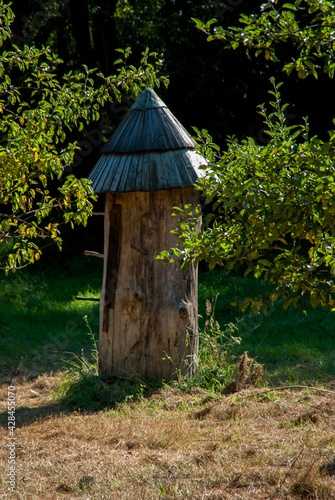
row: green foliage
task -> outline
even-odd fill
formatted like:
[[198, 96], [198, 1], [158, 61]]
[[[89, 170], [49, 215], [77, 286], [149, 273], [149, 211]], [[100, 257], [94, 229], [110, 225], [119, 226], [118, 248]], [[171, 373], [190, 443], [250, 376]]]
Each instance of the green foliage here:
[[[7, 270], [19, 268], [40, 258], [42, 251], [39, 241], [51, 238], [61, 249], [62, 241], [60, 228], [63, 223], [86, 225], [88, 216], [92, 213], [94, 194], [89, 182], [85, 179], [78, 179], [73, 175], [62, 177], [66, 168], [71, 165], [78, 143], [68, 138], [73, 131], [84, 129], [84, 124], [100, 119], [99, 109], [111, 99], [121, 99], [122, 92], [138, 93], [143, 88], [167, 83], [167, 77], [158, 78], [158, 72], [161, 63], [156, 53], [150, 53], [148, 49], [143, 53], [139, 68], [126, 64], [132, 50], [119, 50], [122, 54], [116, 76], [106, 76], [84, 66], [84, 72], [70, 72], [62, 77], [58, 77], [59, 65], [63, 62], [47, 47], [38, 48], [25, 45], [22, 49], [16, 46], [10, 51], [3, 51], [0, 57], [0, 167], [1, 171], [0, 190], [0, 243], [16, 241], [12, 251], [3, 265]], [[13, 14], [9, 6], [0, 2], [0, 22], [2, 26], [0, 37], [0, 47], [10, 35], [10, 24], [13, 19]], [[59, 187], [56, 193], [49, 186], [52, 179], [58, 179]], [[50, 217], [57, 212], [62, 218]]]
[[216, 306], [216, 317], [224, 330], [229, 327], [234, 330], [234, 337], [241, 337], [241, 343], [232, 344], [228, 350], [228, 363], [235, 362], [246, 350], [251, 358], [256, 358], [265, 368], [265, 381], [271, 385], [282, 385], [288, 383], [300, 383], [311, 385], [326, 382], [333, 379], [335, 372], [335, 345], [334, 314], [322, 308], [310, 309], [306, 318], [299, 310], [291, 307], [286, 310], [281, 307], [285, 302], [285, 298], [278, 299], [278, 307], [269, 307], [265, 316], [261, 308], [256, 315], [250, 309], [244, 312], [231, 305], [232, 301], [240, 304], [247, 295], [251, 296], [266, 295], [270, 286], [260, 279], [256, 279], [250, 273], [247, 277], [239, 276], [218, 266], [214, 271], [199, 272], [199, 312], [205, 317], [205, 300], [219, 293]]
[[334, 174], [335, 132], [331, 131], [328, 143], [321, 141], [317, 136], [309, 137], [307, 120], [300, 126], [287, 126], [285, 122], [285, 111], [287, 104], [282, 105], [279, 87], [272, 79], [273, 89], [269, 92], [273, 99], [270, 103], [271, 109], [269, 114], [264, 105], [259, 106], [269, 138], [268, 145], [257, 145], [251, 137], [239, 142], [235, 137], [228, 138], [226, 151], [220, 152], [207, 131], [197, 132], [198, 150], [207, 160], [206, 176], [198, 181], [198, 187], [206, 198], [206, 202], [212, 206], [212, 212], [205, 217], [199, 235], [195, 229], [200, 217], [200, 208], [193, 214], [189, 206], [179, 212], [180, 220], [179, 227], [176, 232], [182, 245], [172, 251], [178, 258], [182, 258], [185, 265], [192, 260], [199, 261], [205, 259], [212, 269], [217, 263], [246, 275], [250, 273], [273, 285], [272, 291], [258, 301], [249, 296], [241, 304], [242, 311], [250, 304], [254, 313], [261, 309], [265, 315], [267, 310], [282, 293], [286, 299], [284, 309], [299, 302], [304, 310], [308, 301], [315, 308], [318, 304], [335, 310], [334, 287], [335, 259], [334, 255], [335, 235], [334, 217], [335, 209], [335, 179]]
[[75, 359], [68, 362], [70, 372], [75, 374], [75, 376], [81, 378], [85, 378], [90, 376], [94, 376], [98, 375], [99, 370], [98, 361], [99, 357], [98, 348], [98, 343], [93, 332], [88, 320], [87, 314], [84, 318], [85, 323], [89, 331], [88, 335], [91, 341], [91, 352], [89, 357], [85, 354], [83, 348], [80, 356], [75, 355]]
[[217, 300], [217, 296], [211, 301], [206, 299], [206, 315], [203, 327], [199, 333], [199, 345], [198, 370], [194, 379], [188, 382], [188, 384], [199, 386], [212, 392], [222, 392], [235, 373], [235, 365], [230, 356], [233, 347], [241, 342], [241, 337], [238, 336], [239, 327], [233, 323], [226, 324], [223, 329], [215, 318], [215, 313]]
[[[181, 245], [172, 252], [162, 253], [160, 257], [170, 262], [176, 255], [186, 266], [192, 260], [206, 260], [211, 268], [218, 264], [245, 276], [250, 273], [272, 285], [271, 291], [257, 299], [250, 296], [234, 303], [243, 311], [250, 305], [254, 315], [260, 311], [265, 315], [279, 297], [284, 297], [284, 311], [292, 304], [305, 312], [309, 304], [315, 309], [319, 304], [335, 311], [333, 276], [335, 272], [334, 247], [335, 240], [334, 213], [335, 207], [334, 150], [335, 130], [328, 131], [329, 140], [325, 142], [317, 136], [310, 136], [307, 117], [302, 125], [289, 126], [285, 116], [287, 104], [282, 104], [278, 85], [272, 80], [270, 112], [263, 105], [259, 106], [259, 113], [263, 118], [269, 140], [266, 145], [258, 145], [252, 137], [238, 142], [235, 136], [227, 138], [227, 149], [222, 153], [207, 131], [195, 129], [197, 134], [198, 150], [207, 160], [206, 175], [198, 184], [210, 206], [210, 213], [205, 215], [199, 235], [195, 229], [200, 219], [200, 206], [193, 214], [190, 205], [178, 213], [180, 221], [177, 232]], [[289, 75], [295, 68], [302, 79], [311, 74], [316, 78], [321, 67], [326, 74], [333, 78], [335, 68], [333, 35], [335, 18], [333, 2], [313, 0], [297, 0], [291, 4], [274, 0], [261, 4], [259, 14], [240, 15], [240, 26], [225, 29], [215, 24], [217, 20], [211, 19], [206, 23], [194, 18], [195, 26], [206, 33], [209, 41], [220, 39], [223, 47], [236, 49], [244, 45], [248, 55], [254, 51], [256, 57], [263, 52], [266, 60], [278, 61], [277, 54], [291, 55], [290, 43], [297, 51], [283, 69]]]
[[137, 0], [134, 2], [127, 0], [119, 0], [117, 3], [115, 13], [114, 15], [116, 22], [118, 33], [126, 32], [128, 40], [133, 35], [130, 31], [130, 26], [135, 27], [137, 36], [139, 38], [145, 39], [150, 45], [158, 47], [161, 42], [161, 23], [160, 14], [162, 9], [166, 3], [166, 0], [145, 1], [141, 0]]
[[206, 33], [209, 41], [218, 39], [222, 41], [225, 48], [237, 49], [241, 46], [245, 47], [249, 56], [249, 51], [254, 51], [256, 56], [264, 54], [266, 60], [278, 62], [277, 53], [279, 48], [283, 45], [292, 45], [296, 52], [290, 61], [284, 65], [283, 69], [288, 75], [295, 69], [299, 77], [303, 79], [310, 75], [318, 78], [318, 71], [322, 68], [323, 72], [333, 78], [335, 69], [334, 44], [335, 10], [333, 1], [306, 0], [296, 0], [292, 3], [283, 3], [278, 0], [268, 0], [260, 5], [260, 15], [241, 15], [239, 21], [242, 26], [225, 28], [218, 26], [213, 27], [218, 20], [212, 19], [205, 23], [198, 19], [194, 19], [196, 27]]

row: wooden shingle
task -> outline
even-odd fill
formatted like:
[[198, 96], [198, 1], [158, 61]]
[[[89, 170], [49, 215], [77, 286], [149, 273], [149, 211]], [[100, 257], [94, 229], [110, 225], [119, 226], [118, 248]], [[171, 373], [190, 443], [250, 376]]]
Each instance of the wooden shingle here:
[[96, 193], [117, 192], [148, 191], [190, 187], [196, 182], [197, 178], [203, 176], [205, 172], [198, 167], [205, 164], [205, 160], [194, 151], [195, 145], [191, 137], [162, 101], [152, 89], [145, 89], [138, 98], [123, 121], [103, 148], [101, 157], [90, 174], [89, 178]]

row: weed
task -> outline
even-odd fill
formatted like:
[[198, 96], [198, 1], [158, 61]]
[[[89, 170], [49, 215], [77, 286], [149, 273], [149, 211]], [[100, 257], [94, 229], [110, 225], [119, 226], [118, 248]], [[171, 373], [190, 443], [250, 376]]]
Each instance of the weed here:
[[319, 473], [323, 476], [335, 476], [335, 460], [332, 462], [330, 462], [326, 464], [321, 465], [319, 469]]
[[98, 374], [98, 351], [97, 342], [88, 321], [87, 316], [84, 316], [84, 320], [89, 330], [88, 335], [91, 341], [91, 354], [89, 358], [85, 355], [83, 348], [80, 356], [74, 354], [74, 360], [66, 361], [68, 368], [61, 376], [61, 382], [57, 388], [53, 391], [53, 395], [61, 401], [71, 403], [76, 408], [86, 407], [92, 403], [94, 408], [97, 402], [104, 401], [105, 386]]
[[256, 363], [254, 359], [248, 357], [246, 350], [241, 357], [239, 362], [236, 367], [237, 374], [236, 379], [225, 387], [224, 392], [226, 394], [231, 394], [237, 392], [250, 386], [254, 386], [258, 384], [261, 380], [263, 373], [263, 369], [260, 364]]
[[74, 379], [78, 378], [83, 378], [93, 376], [97, 376], [99, 372], [99, 357], [98, 346], [97, 341], [89, 323], [87, 315], [83, 318], [88, 329], [88, 336], [91, 342], [90, 354], [90, 358], [87, 358], [82, 348], [81, 356], [74, 355], [75, 359], [67, 362], [69, 365], [71, 374], [74, 375]]
[[212, 301], [206, 300], [206, 317], [203, 328], [199, 333], [198, 371], [193, 379], [187, 379], [179, 380], [179, 386], [183, 389], [188, 389], [193, 386], [198, 386], [207, 390], [213, 393], [218, 392], [223, 392], [225, 386], [232, 376], [235, 371], [235, 365], [229, 356], [232, 346], [240, 343], [241, 338], [235, 335], [239, 327], [232, 323], [227, 324], [223, 329], [215, 318], [215, 311], [218, 295]]
[[199, 273], [199, 311], [204, 317], [206, 299], [219, 293], [216, 310], [216, 318], [221, 325], [231, 321], [237, 328], [234, 335], [243, 338], [242, 342], [231, 347], [230, 354], [236, 358], [247, 351], [252, 358], [257, 358], [259, 363], [266, 366], [266, 381], [272, 385], [284, 385], [284, 383], [304, 383], [308, 385], [314, 385], [318, 381], [326, 382], [335, 377], [334, 349], [335, 341], [334, 316], [328, 311], [320, 307], [313, 310], [309, 310], [307, 318], [302, 315], [299, 310], [291, 307], [285, 311], [279, 304], [266, 314], [253, 315], [240, 312], [232, 306], [232, 302], [241, 302], [245, 296], [257, 296], [266, 293], [267, 285], [260, 280], [229, 274], [223, 269], [217, 268], [212, 271], [203, 271]]
[[78, 482], [79, 489], [84, 490], [88, 489], [93, 485], [94, 481], [94, 477], [90, 476], [83, 476]]

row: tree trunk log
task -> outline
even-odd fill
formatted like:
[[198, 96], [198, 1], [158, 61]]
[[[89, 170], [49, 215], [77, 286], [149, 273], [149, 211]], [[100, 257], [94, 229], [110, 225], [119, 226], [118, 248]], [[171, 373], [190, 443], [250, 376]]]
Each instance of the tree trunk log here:
[[169, 265], [155, 258], [159, 253], [177, 245], [177, 236], [170, 231], [177, 227], [177, 217], [171, 216], [174, 206], [183, 206], [189, 202], [193, 207], [199, 203], [199, 193], [193, 187], [184, 189], [179, 188], [161, 191], [120, 193], [106, 193], [105, 226], [105, 253], [103, 286], [100, 306], [101, 312], [99, 348], [99, 362], [100, 372], [104, 374], [151, 376], [167, 379], [176, 378], [179, 372], [193, 374], [195, 370], [198, 350], [197, 276], [197, 267], [191, 266], [183, 276], [179, 261]]

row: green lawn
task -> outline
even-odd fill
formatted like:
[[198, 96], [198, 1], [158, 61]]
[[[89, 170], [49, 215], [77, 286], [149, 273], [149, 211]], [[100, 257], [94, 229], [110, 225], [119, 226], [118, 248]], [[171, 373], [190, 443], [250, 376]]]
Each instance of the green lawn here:
[[215, 295], [219, 293], [216, 310], [216, 318], [222, 326], [232, 321], [238, 327], [234, 335], [241, 335], [242, 341], [240, 345], [233, 349], [233, 354], [237, 355], [247, 350], [250, 357], [256, 357], [259, 363], [264, 364], [269, 380], [275, 383], [287, 382], [294, 383], [301, 381], [312, 383], [325, 381], [335, 376], [335, 315], [320, 307], [309, 310], [306, 317], [297, 309], [290, 307], [285, 311], [278, 303], [266, 317], [262, 314], [255, 315], [248, 313], [243, 315], [234, 307], [229, 304], [233, 301], [241, 300], [247, 296], [252, 296], [260, 294], [266, 290], [266, 285], [253, 278], [243, 278], [235, 276], [229, 276], [223, 269], [217, 269], [211, 272], [200, 274], [199, 287], [199, 306], [200, 314], [205, 315], [204, 307], [205, 299]]
[[72, 353], [79, 355], [82, 349], [87, 349], [89, 345], [88, 330], [83, 318], [86, 314], [91, 326], [97, 333], [99, 326], [99, 302], [77, 301], [75, 295], [99, 297], [102, 279], [102, 262], [84, 257], [59, 268], [51, 268], [47, 270], [30, 269], [17, 272], [1, 279], [0, 294], [0, 308], [1, 328], [0, 351], [1, 366], [3, 371], [11, 371], [19, 366], [37, 373], [49, 370], [57, 370], [64, 365], [64, 359], [70, 359]]
[[[18, 272], [7, 277], [3, 275], [0, 280], [0, 317], [1, 327], [0, 350], [0, 369], [3, 375], [20, 370], [26, 370], [35, 374], [63, 368], [65, 359], [70, 359], [73, 354], [80, 355], [82, 350], [87, 351], [90, 345], [87, 326], [83, 318], [86, 314], [92, 330], [97, 334], [99, 327], [99, 306], [98, 302], [76, 301], [76, 295], [99, 297], [102, 279], [102, 261], [92, 258], [82, 257], [74, 261], [69, 261], [58, 267], [45, 269], [41, 266]], [[251, 278], [231, 277], [220, 268], [210, 272], [200, 271], [199, 276], [199, 297], [200, 329], [204, 325], [206, 299], [210, 300], [218, 294], [215, 315], [223, 330], [233, 330], [235, 336], [241, 336], [242, 342], [230, 351], [233, 360], [245, 351], [264, 365], [269, 383], [322, 383], [335, 376], [335, 316], [320, 308], [310, 311], [307, 318], [292, 307], [285, 311], [277, 306], [268, 316], [246, 313], [242, 316], [230, 302], [260, 293], [265, 289], [263, 284]]]

